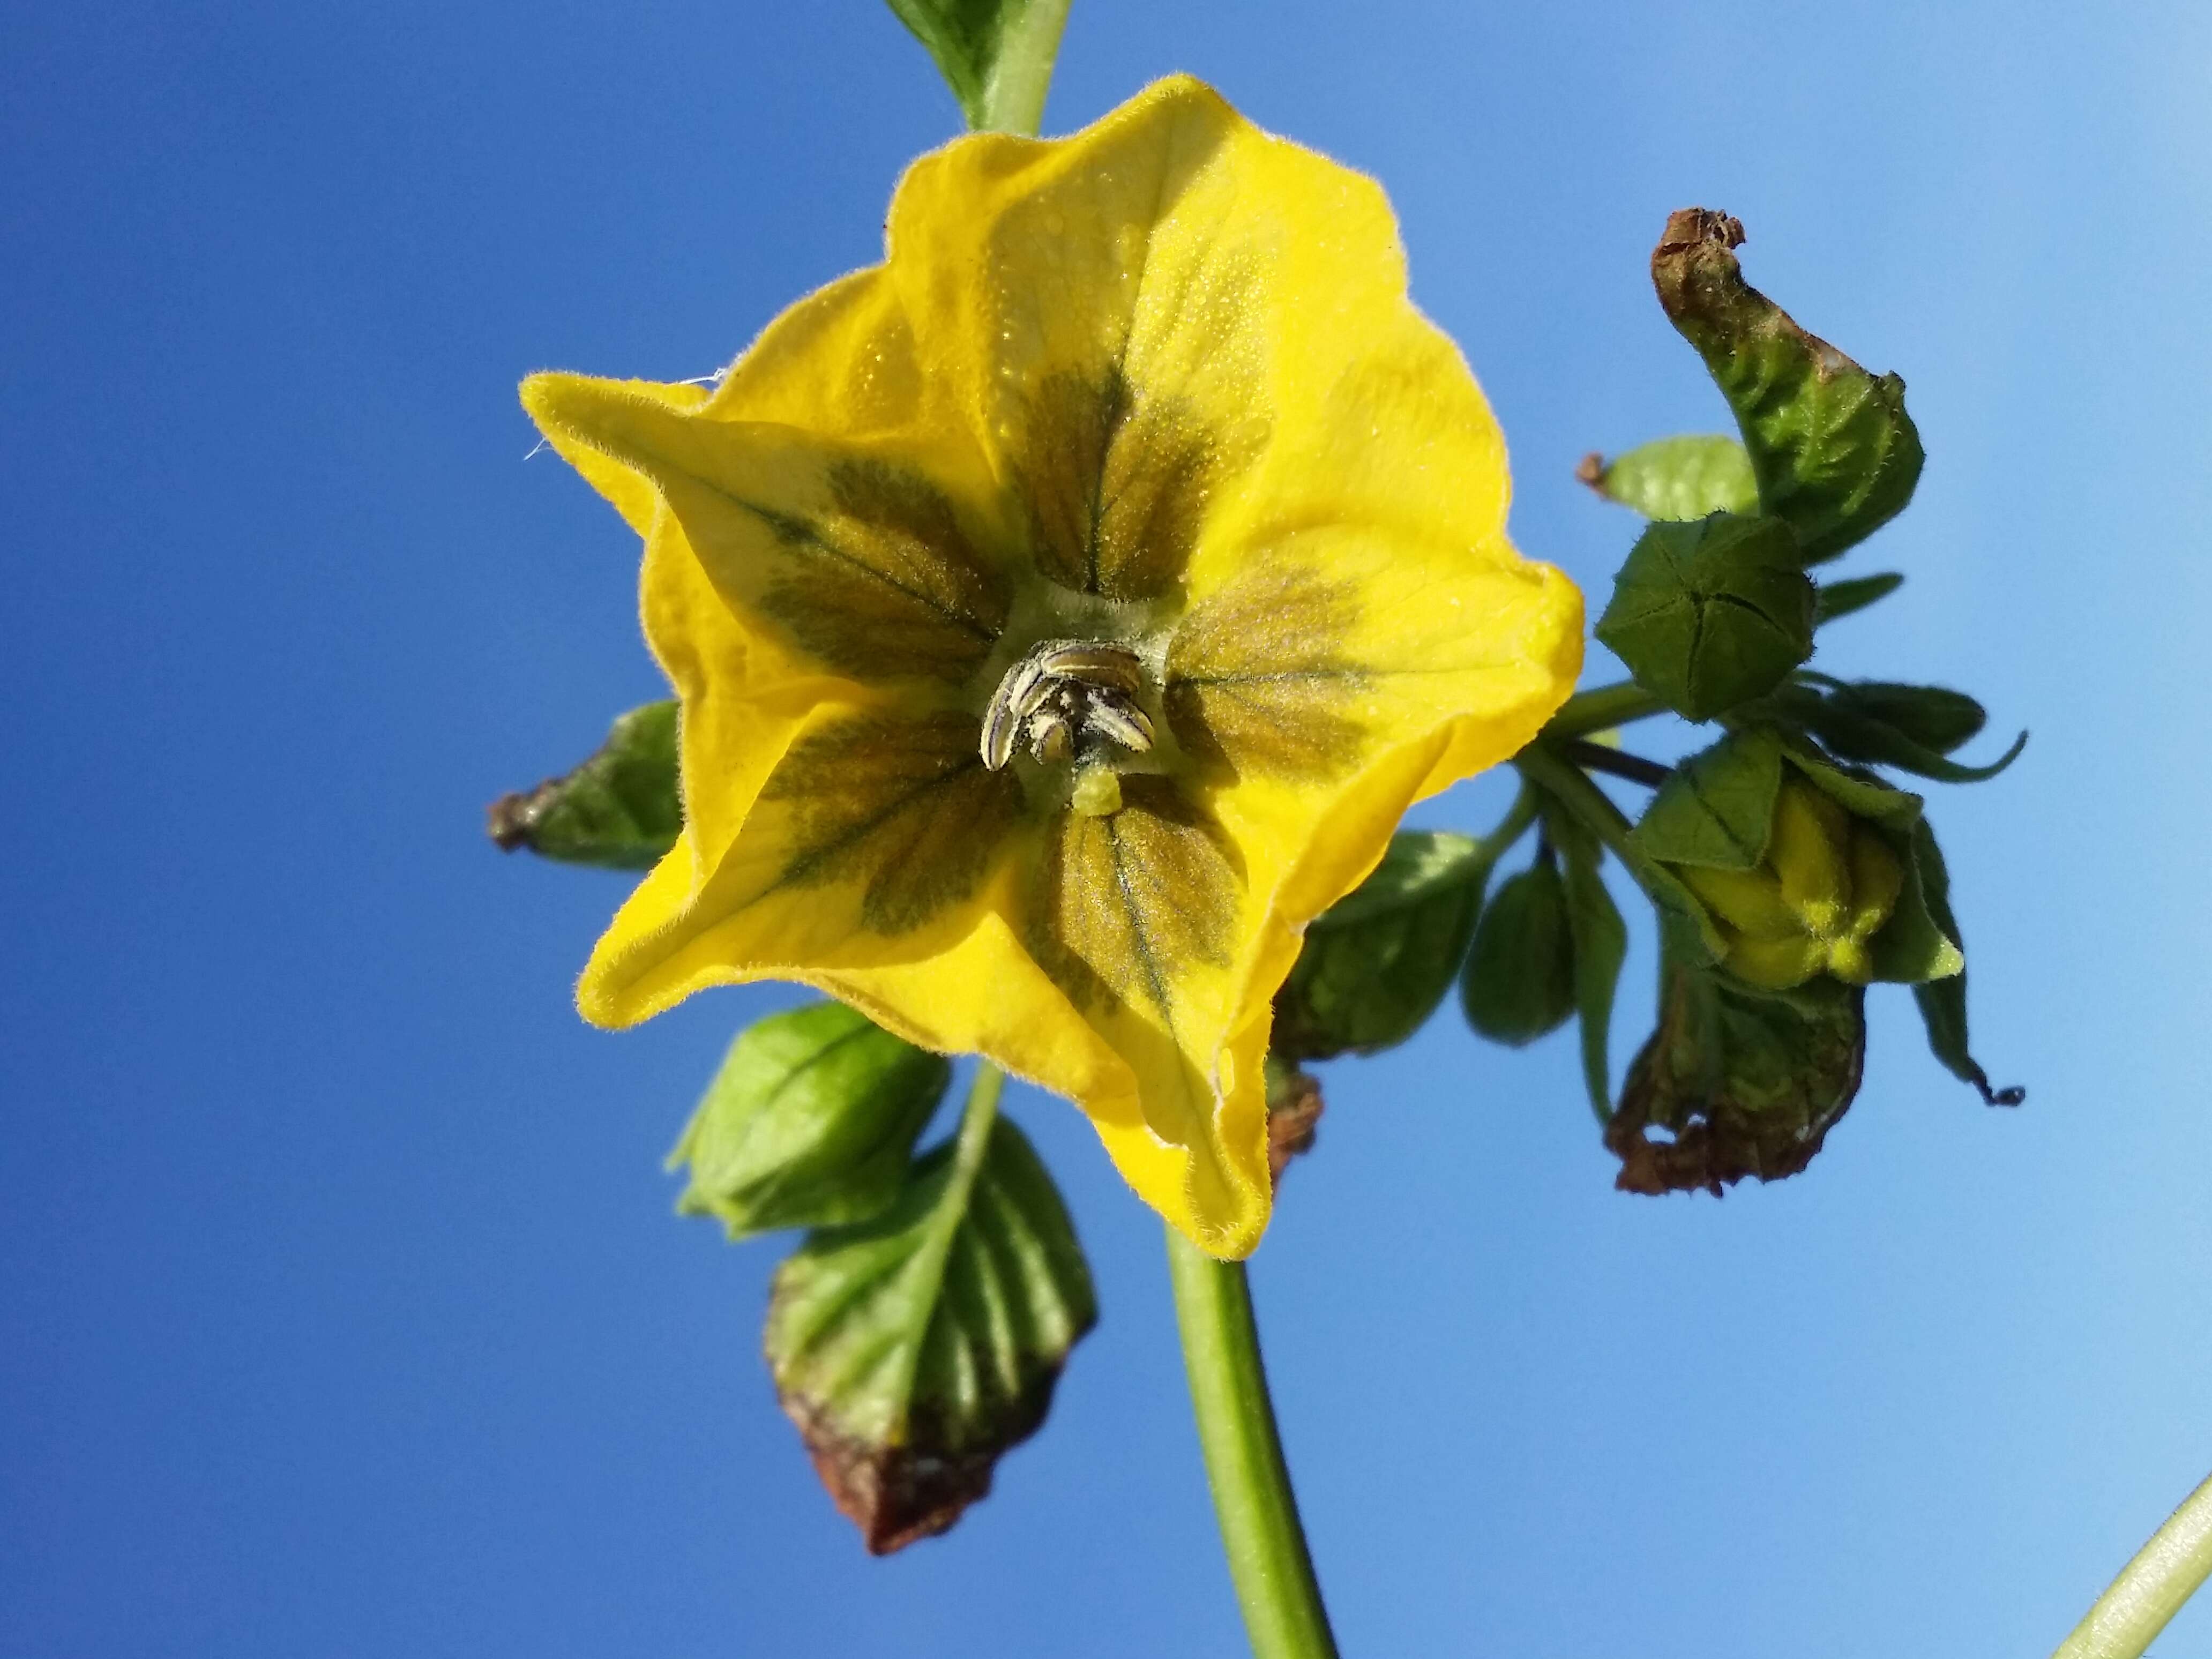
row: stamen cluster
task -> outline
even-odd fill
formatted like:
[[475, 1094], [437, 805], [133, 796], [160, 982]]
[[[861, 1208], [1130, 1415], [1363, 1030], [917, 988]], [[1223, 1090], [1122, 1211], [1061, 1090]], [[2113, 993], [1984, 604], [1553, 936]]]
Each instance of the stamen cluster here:
[[1023, 750], [1048, 765], [1095, 755], [1109, 744], [1136, 754], [1150, 750], [1155, 736], [1152, 723], [1134, 699], [1143, 683], [1142, 661], [1133, 650], [1119, 643], [1061, 639], [1043, 641], [1018, 660], [1004, 676], [983, 717], [979, 749], [987, 769], [1000, 770]]

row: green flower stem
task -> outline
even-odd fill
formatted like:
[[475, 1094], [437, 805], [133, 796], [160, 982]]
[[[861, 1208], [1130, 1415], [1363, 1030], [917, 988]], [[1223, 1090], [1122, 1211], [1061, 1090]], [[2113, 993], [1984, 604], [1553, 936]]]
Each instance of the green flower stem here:
[[979, 1168], [987, 1152], [1007, 1074], [992, 1061], [981, 1060], [963, 1105], [955, 1154], [956, 1163], [964, 1176]]
[[2138, 1659], [2191, 1595], [2212, 1575], [2212, 1478], [2206, 1479], [2138, 1552], [2054, 1655], [2052, 1659]]
[[1008, 8], [1009, 19], [984, 94], [984, 109], [977, 129], [1034, 136], [1038, 132], [1071, 0], [1031, 0]]
[[1527, 780], [1555, 798], [1588, 827], [1649, 892], [1654, 890], [1651, 864], [1629, 838], [1630, 823], [1619, 809], [1576, 765], [1561, 757], [1540, 738], [1515, 757], [1513, 763]]
[[1634, 682], [1621, 683], [1577, 692], [1559, 709], [1544, 728], [1543, 736], [1554, 738], [1578, 738], [1667, 712], [1665, 705]]
[[1307, 1548], [1274, 1421], [1243, 1263], [1214, 1261], [1169, 1226], [1167, 1235], [1170, 1267], [1194, 1407], [1224, 1545], [1255, 1659], [1334, 1659], [1338, 1654]]
[[1539, 809], [1539, 798], [1536, 792], [1524, 781], [1506, 815], [1480, 842], [1482, 854], [1492, 866], [1508, 852], [1534, 821]]
[[1567, 738], [1555, 744], [1561, 756], [1587, 771], [1602, 772], [1656, 789], [1668, 781], [1672, 768], [1614, 748], [1602, 743], [1583, 738]]

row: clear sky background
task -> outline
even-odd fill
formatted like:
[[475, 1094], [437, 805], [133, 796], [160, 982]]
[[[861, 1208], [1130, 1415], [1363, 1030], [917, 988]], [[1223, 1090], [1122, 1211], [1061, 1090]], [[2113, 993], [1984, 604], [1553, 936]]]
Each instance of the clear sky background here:
[[[500, 857], [481, 837], [483, 804], [580, 757], [617, 710], [660, 693], [634, 624], [634, 543], [530, 433], [512, 388], [539, 366], [674, 379], [714, 370], [793, 297], [872, 258], [897, 171], [957, 121], [921, 52], [873, 1], [11, 6], [0, 12], [0, 1654], [29, 1656], [1222, 1656], [1242, 1641], [1190, 1428], [1157, 1231], [1069, 1107], [1024, 1091], [1011, 1104], [1060, 1179], [1098, 1277], [1103, 1321], [1073, 1357], [1049, 1423], [951, 1535], [876, 1563], [817, 1489], [757, 1351], [775, 1241], [740, 1249], [672, 1214], [661, 1159], [732, 1032], [787, 993], [721, 992], [619, 1039], [577, 1023], [568, 987], [624, 878]], [[2212, 1460], [2212, 1117], [2207, 1097], [2206, 638], [2212, 490], [2212, 14], [2200, 4], [1866, 4], [1077, 0], [1047, 127], [1066, 131], [1172, 69], [1202, 74], [1258, 120], [1381, 177], [1400, 208], [1418, 300], [1464, 344], [1512, 443], [1517, 538], [1603, 596], [1634, 525], [1572, 483], [1581, 453], [1725, 423], [1720, 401], [1650, 297], [1644, 262], [1668, 210], [1697, 203], [1742, 216], [1751, 278], [1870, 367], [1902, 372], [1932, 459], [1913, 508], [1842, 567], [1909, 572], [1901, 596], [1823, 637], [1822, 668], [1960, 684], [2033, 742], [2001, 781], [1935, 795], [1972, 954], [1978, 1048], [2027, 1107], [1993, 1113], [1930, 1060], [1904, 994], [1876, 991], [1866, 1088], [1807, 1176], [1768, 1188], [1657, 1201], [1614, 1194], [1564, 1036], [1517, 1054], [1480, 1045], [1449, 1015], [1390, 1057], [1328, 1067], [1328, 1116], [1252, 1270], [1290, 1454], [1346, 1654], [1738, 1659], [2041, 1655]], [[1625, 985], [1617, 1055], [1648, 1026], [1651, 961], [1640, 946]], [[1424, 807], [1425, 823], [1486, 824], [1495, 781]], [[2160, 1652], [2212, 1656], [2212, 1606], [2179, 1620]]]

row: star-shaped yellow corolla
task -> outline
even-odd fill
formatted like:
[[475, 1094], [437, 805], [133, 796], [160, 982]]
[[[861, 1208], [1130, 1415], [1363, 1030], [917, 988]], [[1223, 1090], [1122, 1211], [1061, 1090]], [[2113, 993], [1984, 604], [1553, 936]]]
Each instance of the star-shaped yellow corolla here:
[[1311, 920], [1373, 868], [1407, 805], [1515, 752], [1571, 690], [1582, 653], [1580, 596], [1558, 571], [1520, 559], [1504, 536], [1508, 477], [1499, 429], [1455, 348], [1411, 305], [1391, 209], [1374, 182], [1250, 125], [1205, 85], [1164, 80], [1069, 140], [965, 136], [913, 165], [893, 198], [884, 264], [838, 280], [781, 315], [714, 387], [535, 375], [522, 398], [547, 436], [644, 536], [643, 627], [680, 697], [684, 839], [623, 906], [582, 975], [579, 1006], [596, 1024], [629, 1025], [709, 985], [778, 977], [820, 988], [921, 1045], [981, 1054], [1079, 1103], [1136, 1190], [1208, 1252], [1237, 1258], [1257, 1243], [1270, 1209], [1262, 1070], [1272, 1003]]

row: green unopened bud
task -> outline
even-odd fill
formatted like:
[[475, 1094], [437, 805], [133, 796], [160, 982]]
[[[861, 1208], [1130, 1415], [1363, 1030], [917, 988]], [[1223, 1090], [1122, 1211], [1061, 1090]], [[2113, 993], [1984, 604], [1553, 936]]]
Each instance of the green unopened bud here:
[[1462, 980], [1462, 1004], [1470, 1025], [1483, 1036], [1518, 1048], [1560, 1027], [1576, 1011], [1576, 989], [1573, 935], [1566, 886], [1556, 865], [1548, 855], [1502, 884], [1480, 915]]
[[1790, 526], [1778, 520], [1717, 513], [1693, 523], [1655, 522], [1646, 527], [1616, 577], [1613, 594], [1595, 629], [1596, 638], [1621, 658], [1638, 684], [1690, 720], [1703, 721], [1772, 690], [1812, 653], [1815, 593]]
[[1766, 852], [1759, 866], [1741, 871], [1682, 866], [1676, 872], [1713, 915], [1727, 944], [1723, 963], [1745, 983], [1774, 991], [1796, 987], [1822, 974], [1854, 985], [1867, 984], [1875, 975], [1869, 944], [1896, 907], [1905, 877], [1900, 859], [1879, 831], [1808, 782], [1791, 776], [1778, 787]]

